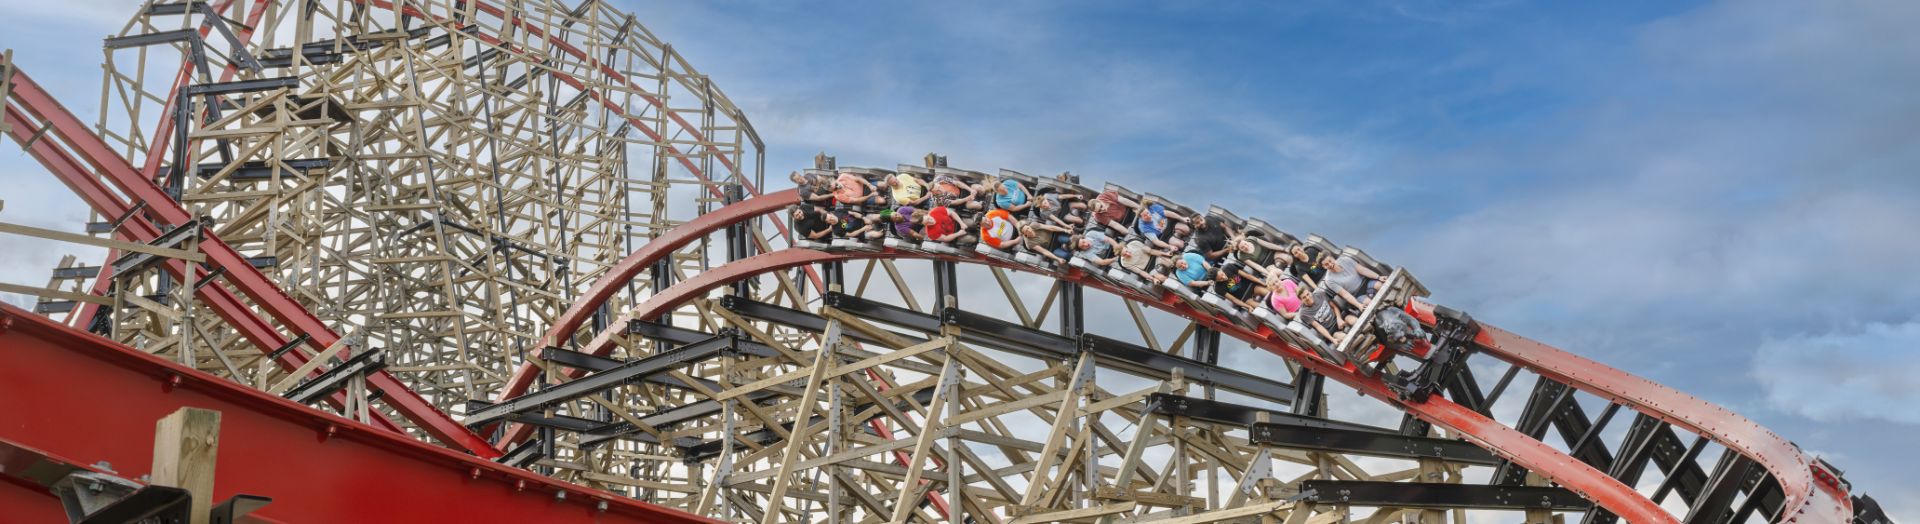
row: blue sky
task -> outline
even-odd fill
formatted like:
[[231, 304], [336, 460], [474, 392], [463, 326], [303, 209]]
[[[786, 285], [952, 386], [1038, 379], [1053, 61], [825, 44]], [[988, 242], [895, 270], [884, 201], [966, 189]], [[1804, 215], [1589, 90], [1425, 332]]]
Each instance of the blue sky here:
[[[1156, 190], [1189, 204], [1216, 203], [1293, 230], [1315, 231], [1409, 268], [1435, 291], [1435, 300], [1474, 312], [1477, 317], [1731, 407], [1834, 461], [1905, 521], [1920, 521], [1920, 493], [1911, 436], [1920, 424], [1920, 283], [1906, 262], [1920, 257], [1920, 101], [1919, 3], [1891, 1], [1561, 2], [1081, 2], [968, 5], [898, 2], [702, 2], [613, 0], [678, 48], [743, 106], [770, 147], [769, 172], [798, 168], [823, 149], [850, 164], [893, 164], [938, 150], [963, 167], [1075, 173]], [[45, 82], [90, 94], [66, 100], [84, 115], [97, 100], [99, 39], [124, 23], [122, 2], [4, 2], [19, 60]], [[4, 220], [78, 224], [85, 209], [21, 154], [0, 151]], [[54, 252], [0, 248], [0, 277], [39, 284]]]

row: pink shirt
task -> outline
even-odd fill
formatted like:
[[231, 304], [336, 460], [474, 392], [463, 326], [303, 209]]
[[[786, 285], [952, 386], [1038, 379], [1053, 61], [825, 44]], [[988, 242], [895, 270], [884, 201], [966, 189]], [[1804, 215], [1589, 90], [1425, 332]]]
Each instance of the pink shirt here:
[[865, 187], [862, 183], [863, 179], [856, 175], [842, 173], [836, 179], [836, 188], [834, 192], [839, 202], [850, 204], [859, 203], [865, 196]]
[[1270, 305], [1274, 310], [1297, 314], [1303, 304], [1297, 295], [1298, 285], [1293, 279], [1283, 279], [1278, 289], [1272, 290], [1269, 296]]

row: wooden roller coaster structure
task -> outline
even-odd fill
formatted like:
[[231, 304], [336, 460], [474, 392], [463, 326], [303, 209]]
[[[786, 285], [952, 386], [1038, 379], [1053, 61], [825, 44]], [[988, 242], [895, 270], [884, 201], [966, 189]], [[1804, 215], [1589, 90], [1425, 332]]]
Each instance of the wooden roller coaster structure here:
[[[7, 287], [43, 297], [33, 310], [0, 309], [0, 504], [43, 519], [83, 518], [80, 484], [126, 486], [119, 508], [249, 494], [273, 499], [246, 518], [261, 521], [575, 520], [597, 522], [1469, 522], [1482, 513], [1529, 522], [1886, 522], [1872, 499], [1854, 494], [1838, 470], [1750, 420], [1702, 400], [1437, 307], [1403, 267], [1365, 312], [1405, 309], [1432, 334], [1413, 351], [1370, 363], [1359, 327], [1337, 348], [1220, 303], [1087, 266], [1054, 267], [1003, 254], [897, 242], [832, 246], [796, 241], [782, 220], [796, 193], [764, 190], [761, 141], [744, 115], [713, 83], [633, 18], [602, 3], [342, 0], [297, 3], [222, 0], [148, 3], [108, 41], [99, 120], [87, 125], [8, 59], [0, 60], [1, 129], [93, 208], [90, 236], [9, 226], [6, 231], [102, 245], [112, 252], [99, 266], [63, 262], [46, 288]], [[142, 482], [153, 420], [185, 406], [224, 413], [218, 474], [212, 492], [184, 495]], [[869, 171], [984, 178], [931, 154], [925, 162]], [[1043, 182], [1090, 195], [1096, 191], [1064, 178]]]

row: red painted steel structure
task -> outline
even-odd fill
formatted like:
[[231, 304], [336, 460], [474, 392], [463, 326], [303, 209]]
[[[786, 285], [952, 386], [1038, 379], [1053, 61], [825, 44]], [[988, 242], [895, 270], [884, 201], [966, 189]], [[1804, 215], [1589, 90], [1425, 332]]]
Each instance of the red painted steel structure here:
[[[1704, 435], [1744, 456], [1754, 459], [1780, 482], [1788, 502], [1784, 507], [1798, 509], [1787, 513], [1789, 523], [1801, 516], [1811, 517], [1815, 523], [1834, 514], [1849, 517], [1854, 513], [1848, 494], [1831, 484], [1816, 481], [1816, 470], [1822, 467], [1789, 441], [1755, 422], [1727, 409], [1669, 387], [1483, 323], [1475, 341], [1483, 351], [1594, 395], [1625, 405], [1691, 432]], [[1415, 302], [1413, 314], [1423, 322], [1434, 322], [1433, 304]]]
[[[1779, 481], [1786, 498], [1784, 522], [1846, 522], [1852, 517], [1851, 499], [1840, 488], [1815, 481], [1817, 464], [1782, 437], [1737, 414], [1684, 393], [1483, 323], [1475, 342], [1496, 357], [1705, 436], [1757, 462]], [[1193, 308], [1166, 294], [1149, 295], [1109, 285], [1072, 268], [1067, 274], [1053, 276], [1152, 305], [1300, 363], [1436, 425], [1442, 426], [1601, 505], [1631, 522], [1673, 522], [1674, 518], [1635, 490], [1557, 449], [1450, 401], [1438, 398], [1420, 403], [1401, 402], [1378, 379], [1358, 374], [1352, 364], [1333, 365], [1309, 351], [1287, 345], [1266, 327], [1251, 330], [1226, 319]], [[790, 249], [764, 254], [711, 269], [652, 296], [622, 318], [646, 318], [665, 313], [722, 285], [765, 273], [818, 263], [863, 258], [939, 258], [980, 263], [1032, 273], [1032, 268], [984, 257], [947, 257], [892, 250], [855, 253], [829, 253], [800, 249]], [[750, 207], [735, 204], [686, 225], [689, 233], [680, 242], [724, 228], [727, 221], [742, 221], [767, 209], [771, 203], [759, 202]], [[621, 262], [620, 267], [645, 267], [668, 251], [636, 253]], [[603, 332], [580, 350], [603, 355], [613, 347], [610, 333]], [[1432, 305], [1416, 302], [1415, 312], [1424, 322], [1433, 323]], [[525, 386], [514, 382], [502, 395], [503, 399], [523, 393]], [[599, 305], [576, 304], [572, 310], [590, 311]]]
[[[0, 391], [0, 438], [77, 464], [110, 463], [118, 476], [134, 479], [150, 471], [154, 421], [184, 406], [218, 410], [222, 416], [215, 486], [216, 501], [242, 493], [272, 497], [273, 502], [257, 514], [264, 517], [297, 522], [469, 522], [706, 523], [719, 522], [505, 466], [326, 413], [200, 372], [7, 305], [0, 310]], [[57, 499], [22, 495], [34, 490], [9, 479], [10, 487], [0, 487], [0, 521], [20, 515], [43, 515]], [[12, 503], [38, 501], [15, 514]]]
[[[132, 200], [146, 204], [143, 212], [162, 224], [184, 224], [194, 218], [148, 178], [136, 170], [27, 75], [15, 69], [5, 117], [14, 138], [23, 144], [31, 144], [28, 151], [102, 215], [113, 217], [123, 216], [134, 207], [115, 193], [114, 188]], [[207, 257], [207, 269], [193, 268], [197, 279], [218, 268], [227, 270], [224, 279], [281, 324], [298, 334], [306, 334], [317, 351], [338, 342], [341, 338], [210, 231], [197, 246]], [[485, 440], [455, 421], [386, 372], [369, 374], [369, 387], [381, 392], [386, 403], [436, 439], [485, 458], [494, 458], [501, 454]], [[271, 352], [289, 341], [222, 285], [201, 286], [197, 292], [206, 304], [261, 350]], [[149, 241], [161, 233], [148, 218], [136, 214], [116, 233], [131, 241]], [[279, 362], [290, 370], [307, 359], [298, 351], [289, 351]], [[177, 261], [167, 267], [178, 276], [190, 269]], [[57, 138], [69, 150], [64, 150], [48, 139]], [[36, 131], [44, 128], [49, 132], [36, 140]], [[101, 178], [114, 184], [108, 188]]]

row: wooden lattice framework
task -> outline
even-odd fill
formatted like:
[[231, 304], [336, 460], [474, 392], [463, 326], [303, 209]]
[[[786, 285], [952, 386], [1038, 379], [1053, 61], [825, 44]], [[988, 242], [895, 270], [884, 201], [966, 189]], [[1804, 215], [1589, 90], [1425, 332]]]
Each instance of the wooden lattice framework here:
[[[489, 397], [573, 295], [634, 246], [717, 203], [721, 184], [759, 183], [760, 141], [742, 113], [710, 80], [630, 16], [602, 3], [513, 2], [498, 6], [453, 1], [407, 2], [301, 2], [149, 3], [107, 44], [98, 132], [320, 319], [387, 351], [387, 370], [441, 407], [453, 411], [464, 399]], [[150, 271], [108, 279], [140, 309], [113, 317], [112, 334], [123, 342], [192, 361], [203, 369], [261, 385], [286, 377], [210, 315], [193, 313], [176, 283]], [[704, 246], [694, 245], [680, 261], [699, 268]], [[99, 217], [103, 230], [119, 217]]]

